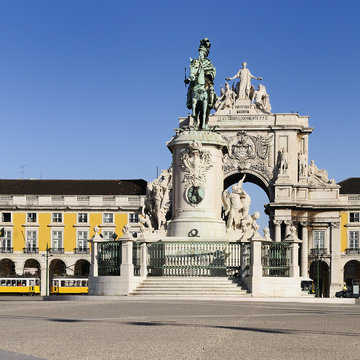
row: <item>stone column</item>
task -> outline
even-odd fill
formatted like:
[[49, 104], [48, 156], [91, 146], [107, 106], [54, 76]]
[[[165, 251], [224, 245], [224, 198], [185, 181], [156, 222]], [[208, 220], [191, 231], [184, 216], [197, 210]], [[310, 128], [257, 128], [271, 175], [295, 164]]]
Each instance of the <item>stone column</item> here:
[[129, 279], [130, 281], [134, 275], [133, 254], [133, 243], [134, 239], [123, 239], [122, 242], [121, 250], [122, 254], [122, 260], [120, 268], [120, 275], [125, 281], [125, 279]]
[[95, 234], [92, 238], [87, 241], [91, 244], [91, 256], [90, 273], [89, 275], [93, 277], [97, 277], [98, 275], [98, 243], [105, 241], [101, 237], [99, 233], [100, 228], [97, 226], [94, 227]]
[[273, 222], [275, 226], [275, 240], [276, 242], [280, 242], [281, 240], [281, 228], [282, 220], [273, 220]]
[[90, 272], [89, 276], [97, 277], [98, 275], [98, 243], [97, 241], [93, 241], [93, 239], [88, 241], [91, 243], [91, 255]]
[[330, 297], [334, 297], [336, 292], [341, 290], [343, 283], [343, 278], [341, 278], [342, 270], [341, 272], [340, 253], [340, 222], [334, 221], [336, 222], [331, 222], [330, 235], [330, 249], [331, 253], [330, 272]]
[[40, 294], [42, 296], [46, 296], [46, 292], [47, 293], [49, 294], [49, 290], [47, 292], [46, 289], [49, 289], [49, 284], [49, 280], [47, 276], [47, 270], [45, 266], [42, 266], [40, 270], [41, 274]]
[[289, 247], [290, 249], [290, 277], [299, 277], [299, 271], [298, 260], [299, 262], [298, 255], [298, 248], [299, 246], [297, 242], [292, 242]]
[[145, 242], [140, 244], [140, 276], [142, 277], [146, 277], [147, 275], [147, 245]]
[[250, 272], [250, 276], [254, 278], [255, 277], [262, 277], [261, 249], [262, 245], [262, 240], [263, 240], [260, 236], [259, 240], [258, 238], [253, 238], [251, 242], [251, 251]]
[[24, 271], [24, 264], [23, 262], [15, 261], [15, 271], [16, 275], [21, 276], [23, 275]]
[[309, 223], [307, 222], [301, 222], [302, 228], [302, 236], [301, 255], [301, 277], [305, 277], [304, 278], [308, 277], [308, 227]]

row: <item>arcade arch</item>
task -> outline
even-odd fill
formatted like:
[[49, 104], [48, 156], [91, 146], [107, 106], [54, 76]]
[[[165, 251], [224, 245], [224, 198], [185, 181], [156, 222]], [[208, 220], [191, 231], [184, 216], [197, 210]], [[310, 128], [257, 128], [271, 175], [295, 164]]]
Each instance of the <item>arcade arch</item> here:
[[80, 259], [75, 263], [74, 276], [88, 276], [90, 271], [90, 265], [89, 261], [82, 259]]
[[37, 260], [33, 259], [27, 259], [24, 264], [23, 273], [24, 275], [28, 274], [38, 276], [40, 277], [40, 271], [41, 267], [39, 262]]
[[8, 259], [2, 259], [0, 262], [0, 276], [11, 276], [16, 275], [15, 268], [15, 264], [12, 260]]
[[50, 279], [55, 276], [65, 276], [66, 274], [66, 267], [65, 262], [59, 259], [55, 259], [51, 261], [49, 269], [49, 273]]
[[313, 281], [314, 285], [314, 288], [316, 288], [317, 283], [319, 277], [319, 292], [320, 297], [329, 297], [329, 279], [330, 281], [329, 272], [329, 265], [324, 261], [320, 260], [316, 260], [311, 263], [310, 268], [310, 277]]
[[348, 287], [351, 286], [352, 286], [352, 280], [359, 279], [360, 279], [360, 261], [356, 260], [349, 260], [344, 266], [344, 282]]

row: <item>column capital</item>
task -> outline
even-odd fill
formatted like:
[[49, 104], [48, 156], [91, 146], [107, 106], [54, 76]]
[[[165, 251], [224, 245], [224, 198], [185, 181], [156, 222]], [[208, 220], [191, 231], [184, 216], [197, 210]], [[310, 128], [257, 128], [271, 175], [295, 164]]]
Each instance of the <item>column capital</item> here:
[[283, 221], [284, 220], [275, 220], [274, 218], [273, 223], [275, 225], [281, 225]]
[[335, 228], [339, 228], [340, 226], [340, 221], [333, 221], [332, 223], [331, 221], [331, 226]]
[[293, 222], [290, 220], [284, 220], [284, 224], [288, 226], [291, 225], [292, 225]]
[[299, 221], [300, 224], [304, 227], [308, 227], [310, 223], [308, 222], [310, 221]]

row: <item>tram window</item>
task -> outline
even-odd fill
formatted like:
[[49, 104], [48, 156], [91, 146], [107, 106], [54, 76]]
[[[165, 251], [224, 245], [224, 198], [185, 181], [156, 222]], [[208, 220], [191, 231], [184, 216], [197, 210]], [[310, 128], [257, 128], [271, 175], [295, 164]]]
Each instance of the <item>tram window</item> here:
[[82, 287], [86, 287], [87, 285], [85, 280], [83, 280], [82, 283]]
[[12, 286], [16, 286], [16, 280], [12, 280]]
[[6, 286], [11, 286], [11, 280], [7, 280], [6, 282]]
[[59, 281], [58, 280], [54, 280], [53, 282], [53, 286], [56, 287], [60, 286], [59, 285]]
[[21, 280], [18, 280], [17, 282], [17, 286], [21, 286]]
[[61, 282], [61, 287], [65, 287], [65, 281], [63, 279]]
[[35, 281], [35, 285], [38, 286], [40, 285], [40, 282], [37, 278]]
[[1, 279], [1, 286], [5, 286], [6, 285], [6, 281], [3, 279]]
[[29, 282], [29, 286], [34, 286], [34, 280], [30, 279]]
[[22, 280], [22, 286], [26, 286], [26, 280]]

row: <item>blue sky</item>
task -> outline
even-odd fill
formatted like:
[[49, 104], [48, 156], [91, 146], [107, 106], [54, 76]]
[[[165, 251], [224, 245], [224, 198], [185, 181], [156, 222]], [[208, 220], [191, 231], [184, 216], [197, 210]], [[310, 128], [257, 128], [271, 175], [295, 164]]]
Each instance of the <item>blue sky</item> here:
[[195, 1], [158, 1], [62, 0], [0, 1], [0, 111], [2, 162], [0, 178], [21, 178], [20, 166], [25, 165], [24, 178], [69, 179], [110, 179], [141, 178], [152, 180], [156, 175], [156, 167], [167, 168], [172, 160], [165, 145], [178, 125], [178, 117], [187, 115], [184, 70], [191, 56], [195, 58], [200, 38], [208, 37], [212, 43], [210, 57], [217, 70], [214, 88], [218, 91], [226, 76], [234, 75], [244, 59], [254, 75], [263, 77], [274, 112], [297, 112], [310, 116], [310, 126], [316, 128], [310, 138], [310, 159], [314, 159], [319, 168], [326, 168], [330, 176], [338, 181], [353, 176], [360, 176], [357, 154], [360, 128], [358, 114], [360, 73], [358, 69], [360, 61], [358, 18], [360, 2], [294, 0], [205, 2]]

